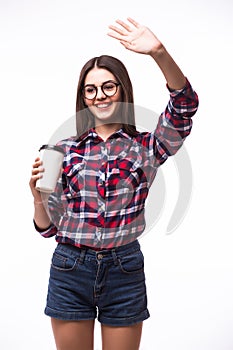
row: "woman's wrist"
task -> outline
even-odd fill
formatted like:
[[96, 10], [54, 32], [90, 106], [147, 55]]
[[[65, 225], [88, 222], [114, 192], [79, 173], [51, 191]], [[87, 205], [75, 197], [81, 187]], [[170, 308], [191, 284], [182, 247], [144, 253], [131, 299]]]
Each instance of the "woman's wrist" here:
[[48, 204], [48, 200], [49, 196], [48, 195], [44, 193], [44, 194], [42, 197], [41, 195], [37, 196], [33, 196], [34, 201], [34, 205], [46, 205]]
[[150, 56], [156, 61], [159, 59], [161, 59], [165, 54], [166, 56], [167, 52], [165, 47], [160, 41], [160, 44], [155, 46], [155, 48], [154, 46], [150, 52]]
[[34, 205], [44, 205], [45, 203], [45, 201], [39, 200], [34, 200]]

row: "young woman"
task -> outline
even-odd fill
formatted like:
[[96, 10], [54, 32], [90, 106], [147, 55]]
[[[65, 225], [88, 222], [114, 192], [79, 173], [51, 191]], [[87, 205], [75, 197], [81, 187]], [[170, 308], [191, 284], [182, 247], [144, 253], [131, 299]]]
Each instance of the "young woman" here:
[[125, 48], [137, 53], [149, 55], [160, 68], [165, 78], [170, 97], [167, 107], [161, 115], [154, 132], [138, 132], [135, 127], [132, 85], [125, 66], [116, 58], [105, 55], [89, 60], [81, 70], [77, 92], [77, 135], [58, 143], [65, 151], [62, 173], [55, 190], [47, 199], [35, 189], [36, 180], [44, 175], [42, 161], [38, 158], [34, 161], [30, 185], [35, 207], [34, 222], [36, 230], [44, 237], [55, 236], [58, 243], [52, 258], [46, 308], [45, 312], [51, 319], [57, 350], [93, 350], [94, 321], [97, 315], [101, 325], [103, 350], [135, 350], [139, 349], [143, 321], [149, 317], [146, 292], [143, 258], [138, 239], [145, 227], [144, 208], [149, 189], [158, 168], [169, 156], [175, 154], [191, 131], [192, 123], [191, 117], [195, 114], [198, 106], [198, 98], [187, 79], [162, 44], [152, 32], [129, 17], [129, 23], [117, 20], [118, 26], [111, 25], [109, 35], [118, 40]]

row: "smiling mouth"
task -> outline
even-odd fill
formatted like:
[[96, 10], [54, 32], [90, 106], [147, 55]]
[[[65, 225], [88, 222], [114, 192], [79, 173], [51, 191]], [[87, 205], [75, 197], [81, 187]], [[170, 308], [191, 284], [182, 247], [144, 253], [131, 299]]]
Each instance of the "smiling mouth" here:
[[101, 109], [103, 109], [107, 108], [111, 106], [111, 103], [101, 103], [103, 104], [98, 104], [94, 106]]

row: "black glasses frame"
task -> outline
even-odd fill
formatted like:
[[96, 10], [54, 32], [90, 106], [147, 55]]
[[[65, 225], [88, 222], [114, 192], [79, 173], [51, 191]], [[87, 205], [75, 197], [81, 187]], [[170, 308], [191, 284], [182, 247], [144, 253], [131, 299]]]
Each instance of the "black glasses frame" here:
[[[96, 86], [93, 84], [88, 84], [83, 87], [82, 92], [83, 97], [89, 100], [92, 100], [96, 98], [98, 90], [98, 87], [100, 87], [102, 91], [106, 97], [110, 97], [114, 96], [117, 92], [119, 84], [120, 86], [121, 84], [111, 80], [104, 82], [102, 85], [98, 86]], [[115, 93], [111, 95], [106, 94], [106, 92], [104, 90], [104, 85], [109, 84], [107, 83], [111, 83], [115, 85], [116, 89]], [[87, 87], [91, 87], [95, 89], [95, 93], [94, 97], [90, 98], [86, 97], [85, 94], [85, 88]]]

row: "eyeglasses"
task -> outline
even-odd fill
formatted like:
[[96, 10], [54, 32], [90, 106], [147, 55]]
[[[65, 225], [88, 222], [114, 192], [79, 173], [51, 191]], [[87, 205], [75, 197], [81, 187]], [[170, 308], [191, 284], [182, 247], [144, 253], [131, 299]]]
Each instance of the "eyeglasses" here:
[[99, 87], [100, 87], [105, 96], [110, 97], [114, 96], [117, 92], [118, 86], [121, 84], [110, 80], [105, 82], [100, 86], [96, 86], [92, 84], [86, 84], [82, 90], [82, 93], [85, 98], [91, 100], [95, 98], [97, 94], [98, 88]]

